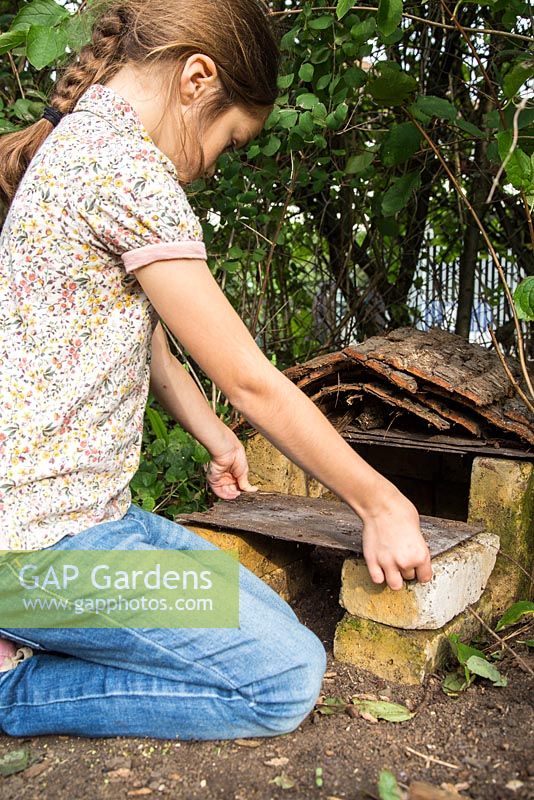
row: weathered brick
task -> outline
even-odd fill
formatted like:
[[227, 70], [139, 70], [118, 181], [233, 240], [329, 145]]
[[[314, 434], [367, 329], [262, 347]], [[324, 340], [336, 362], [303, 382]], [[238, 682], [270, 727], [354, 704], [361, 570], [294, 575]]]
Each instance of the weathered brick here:
[[432, 561], [433, 576], [430, 582], [405, 581], [402, 590], [392, 590], [385, 584], [375, 584], [371, 579], [364, 559], [349, 557], [343, 563], [341, 579], [340, 603], [350, 614], [399, 628], [412, 629], [438, 629], [459, 614], [470, 604], [478, 600], [484, 589], [495, 563], [499, 539], [495, 534], [482, 533], [436, 557]]

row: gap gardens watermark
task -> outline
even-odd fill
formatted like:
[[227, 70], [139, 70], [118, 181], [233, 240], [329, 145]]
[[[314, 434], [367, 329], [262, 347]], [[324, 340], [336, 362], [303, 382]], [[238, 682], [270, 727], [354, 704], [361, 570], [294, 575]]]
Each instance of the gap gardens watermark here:
[[230, 628], [239, 626], [239, 562], [236, 550], [150, 550], [0, 551], [0, 623], [2, 628], [79, 628], [92, 627], [169, 628], [191, 627], [198, 628]]

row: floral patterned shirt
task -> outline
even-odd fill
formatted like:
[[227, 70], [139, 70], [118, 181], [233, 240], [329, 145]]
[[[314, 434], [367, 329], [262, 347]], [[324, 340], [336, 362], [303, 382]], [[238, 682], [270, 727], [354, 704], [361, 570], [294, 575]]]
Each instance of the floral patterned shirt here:
[[111, 88], [93, 83], [46, 139], [27, 168], [0, 235], [0, 549], [39, 549], [102, 522], [123, 518], [131, 502], [129, 483], [139, 466], [144, 414], [149, 389], [151, 337], [159, 318], [134, 274], [137, 268], [163, 258], [207, 258], [200, 223], [191, 209], [172, 162], [156, 146], [132, 106]]

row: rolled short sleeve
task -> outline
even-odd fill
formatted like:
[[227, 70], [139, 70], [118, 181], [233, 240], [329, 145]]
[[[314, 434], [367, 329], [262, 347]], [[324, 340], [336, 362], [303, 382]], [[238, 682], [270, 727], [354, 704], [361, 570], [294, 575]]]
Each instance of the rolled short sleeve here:
[[191, 207], [183, 189], [177, 180], [158, 164], [138, 154], [127, 153], [119, 161], [99, 163], [86, 184], [77, 204], [79, 213], [90, 232], [106, 250], [121, 258], [125, 269], [128, 273], [154, 261], [166, 259], [207, 259], [201, 224]]

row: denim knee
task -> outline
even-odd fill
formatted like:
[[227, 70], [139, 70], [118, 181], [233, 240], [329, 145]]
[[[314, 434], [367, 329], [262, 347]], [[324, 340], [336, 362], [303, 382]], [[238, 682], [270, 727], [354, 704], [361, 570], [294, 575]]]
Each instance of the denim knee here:
[[313, 709], [321, 691], [323, 679], [327, 664], [327, 654], [321, 641], [310, 629], [299, 623], [293, 630], [299, 631], [292, 639], [291, 646], [280, 660], [277, 669], [273, 670], [273, 675], [253, 685], [254, 701], [251, 705], [268, 732], [283, 733], [294, 731]]

